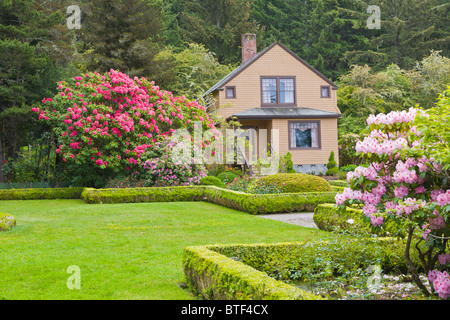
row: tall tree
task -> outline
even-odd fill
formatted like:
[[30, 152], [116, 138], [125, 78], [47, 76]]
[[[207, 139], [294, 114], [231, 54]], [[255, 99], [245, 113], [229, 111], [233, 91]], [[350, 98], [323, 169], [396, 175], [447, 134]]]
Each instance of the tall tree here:
[[91, 71], [96, 71], [100, 73], [106, 72], [112, 69], [118, 70], [132, 76], [145, 77], [153, 80], [162, 86], [170, 81], [166, 76], [165, 69], [172, 67], [171, 61], [155, 60], [164, 43], [164, 39], [161, 35], [163, 28], [161, 21], [161, 1], [155, 0], [131, 0], [125, 1], [103, 0], [92, 0], [83, 6], [84, 17], [81, 32], [81, 39], [84, 45], [85, 68]]
[[254, 19], [251, 18], [251, 12], [253, 0], [186, 0], [185, 10], [181, 17], [181, 33], [184, 40], [190, 43], [194, 42], [203, 44], [210, 51], [215, 53], [220, 63], [225, 64], [233, 64], [241, 62], [241, 36], [245, 33], [258, 33], [259, 27]]
[[366, 31], [370, 40], [369, 47], [348, 52], [346, 58], [350, 64], [368, 64], [376, 70], [381, 70], [393, 62], [402, 68], [411, 69], [417, 61], [429, 54], [430, 50], [442, 50], [445, 56], [450, 55], [450, 14], [449, 10], [450, 4], [447, 0], [367, 0], [358, 1], [354, 0], [356, 9], [346, 9], [349, 19], [354, 21], [356, 28], [360, 29], [367, 29], [366, 21], [369, 15], [365, 13], [370, 4], [380, 7], [380, 28]]
[[4, 181], [2, 168], [5, 161], [14, 156], [26, 139], [31, 128], [31, 114], [28, 106], [39, 101], [47, 95], [53, 95], [59, 71], [43, 44], [51, 41], [54, 28], [63, 22], [63, 15], [59, 12], [47, 14], [43, 11], [38, 2], [31, 0], [19, 0], [15, 1], [0, 1], [0, 182]]

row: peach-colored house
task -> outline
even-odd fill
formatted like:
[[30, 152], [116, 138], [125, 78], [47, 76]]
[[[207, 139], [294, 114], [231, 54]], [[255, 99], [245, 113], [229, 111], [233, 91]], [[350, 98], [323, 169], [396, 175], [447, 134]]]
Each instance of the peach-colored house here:
[[338, 119], [342, 116], [337, 106], [336, 85], [278, 41], [257, 54], [256, 47], [256, 34], [245, 34], [242, 38], [242, 64], [206, 92], [212, 95], [217, 104], [211, 109], [224, 119], [229, 120], [233, 117], [241, 123], [243, 129], [255, 129], [257, 135], [260, 130], [265, 128], [269, 132], [273, 129], [278, 129], [279, 139], [279, 154], [291, 153], [296, 172], [325, 172], [330, 152], [334, 150], [336, 162], [338, 158], [338, 130], [337, 125]]

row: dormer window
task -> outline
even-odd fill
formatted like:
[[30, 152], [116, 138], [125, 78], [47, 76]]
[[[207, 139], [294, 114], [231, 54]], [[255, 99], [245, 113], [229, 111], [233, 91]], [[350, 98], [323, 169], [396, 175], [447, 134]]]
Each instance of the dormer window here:
[[331, 97], [330, 92], [330, 86], [321, 86], [321, 98], [329, 98]]
[[262, 106], [295, 106], [296, 101], [295, 96], [295, 77], [261, 77], [261, 90]]

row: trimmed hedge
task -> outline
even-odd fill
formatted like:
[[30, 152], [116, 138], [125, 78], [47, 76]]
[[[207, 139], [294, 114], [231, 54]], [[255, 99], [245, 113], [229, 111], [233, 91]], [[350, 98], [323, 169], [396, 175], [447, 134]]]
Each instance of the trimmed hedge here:
[[41, 188], [19, 189], [4, 189], [0, 190], [0, 200], [28, 200], [51, 199], [80, 199], [83, 188], [73, 187], [68, 188]]
[[202, 185], [211, 185], [216, 186], [221, 188], [225, 188], [226, 186], [224, 182], [220, 179], [218, 177], [212, 176], [208, 176], [201, 179], [199, 184]]
[[319, 229], [327, 231], [331, 231], [337, 228], [352, 231], [356, 233], [370, 233], [380, 236], [394, 235], [402, 231], [400, 228], [395, 222], [391, 220], [386, 221], [383, 225], [383, 228], [373, 228], [369, 221], [364, 220], [364, 215], [361, 209], [346, 207], [345, 211], [339, 212], [339, 208], [333, 203], [328, 203], [326, 204], [318, 204], [314, 210], [313, 220]]
[[199, 294], [206, 299], [213, 300], [318, 300], [322, 298], [270, 277], [265, 273], [213, 251], [206, 246], [200, 246], [198, 247], [188, 247], [184, 249], [182, 260], [182, 264], [188, 286], [194, 293]]
[[330, 184], [323, 178], [318, 176], [311, 175], [299, 173], [281, 173], [263, 177], [259, 179], [254, 184], [258, 186], [267, 185], [275, 185], [279, 187], [283, 184], [283, 192], [286, 193], [314, 192], [328, 192], [332, 191]]
[[157, 187], [135, 188], [129, 188], [121, 189], [119, 188], [103, 189], [85, 188], [81, 194], [81, 198], [88, 203], [124, 203], [147, 202], [164, 202], [187, 201], [201, 201], [203, 197], [203, 189], [208, 186], [175, 186], [173, 187]]
[[[361, 238], [357, 239], [337, 238], [329, 241], [276, 243], [272, 244], [246, 244], [214, 245], [191, 247], [185, 248], [182, 260], [186, 281], [191, 290], [207, 299], [300, 299], [313, 300], [322, 298], [306, 291], [277, 280], [297, 280], [312, 274], [317, 274], [329, 272], [331, 277], [359, 268], [364, 270], [371, 265], [379, 265], [385, 273], [407, 272], [407, 265], [403, 258], [404, 245], [399, 241], [388, 238]], [[419, 259], [413, 255], [413, 260]]]
[[0, 231], [5, 231], [15, 226], [16, 226], [16, 218], [13, 216], [12, 215], [0, 212]]
[[321, 203], [328, 203], [334, 200], [336, 192], [330, 192], [279, 194], [251, 194], [219, 188], [214, 186], [177, 186], [175, 187], [159, 187], [124, 189], [99, 189], [85, 188], [82, 194], [82, 199], [88, 203], [116, 203], [139, 202], [160, 202], [183, 201], [205, 201], [253, 214], [260, 214], [290, 212], [313, 211], [316, 206]]
[[345, 180], [328, 180], [328, 183], [332, 186], [344, 187], [348, 187], [349, 185], [349, 183]]

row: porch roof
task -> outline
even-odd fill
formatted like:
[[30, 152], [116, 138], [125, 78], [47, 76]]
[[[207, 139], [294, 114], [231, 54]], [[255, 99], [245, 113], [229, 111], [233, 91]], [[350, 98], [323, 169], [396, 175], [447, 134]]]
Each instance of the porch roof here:
[[272, 108], [268, 107], [262, 107], [260, 108], [255, 108], [247, 110], [235, 114], [231, 117], [236, 117], [237, 119], [256, 120], [284, 119], [300, 119], [323, 118], [340, 118], [343, 116], [339, 113], [331, 112], [316, 109], [308, 108], [301, 108], [293, 107], [289, 108], [277, 107]]

